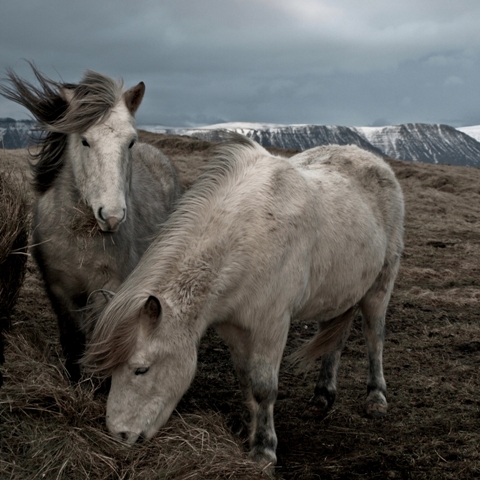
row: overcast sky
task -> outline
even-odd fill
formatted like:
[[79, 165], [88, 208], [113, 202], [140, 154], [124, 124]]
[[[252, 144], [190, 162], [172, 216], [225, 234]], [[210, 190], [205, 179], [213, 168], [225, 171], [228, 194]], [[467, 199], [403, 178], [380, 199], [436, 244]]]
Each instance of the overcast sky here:
[[[137, 116], [138, 123], [174, 126], [192, 126], [231, 121], [282, 123], [304, 123], [353, 126], [387, 125], [411, 122], [444, 123], [457, 127], [480, 124], [480, 0], [114, 0], [0, 0], [0, 69], [12, 68], [23, 77], [32, 79], [24, 59], [33, 60], [39, 69], [55, 80], [77, 82], [87, 68], [124, 79], [127, 87], [144, 80], [147, 91]], [[29, 118], [26, 111], [2, 98], [0, 102], [0, 117]]]

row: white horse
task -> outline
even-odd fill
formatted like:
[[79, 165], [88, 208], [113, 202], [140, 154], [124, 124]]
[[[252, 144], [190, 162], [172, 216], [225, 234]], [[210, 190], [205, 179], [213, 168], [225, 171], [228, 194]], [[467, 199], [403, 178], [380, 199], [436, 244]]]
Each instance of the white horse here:
[[295, 357], [308, 364], [324, 354], [315, 400], [321, 406], [330, 407], [335, 395], [335, 384], [340, 355], [349, 325], [358, 306], [363, 314], [365, 337], [368, 350], [367, 412], [372, 415], [385, 415], [387, 407], [382, 361], [385, 314], [397, 272], [403, 245], [403, 199], [400, 187], [390, 167], [380, 158], [355, 146], [331, 146], [314, 148], [287, 159], [274, 156], [246, 137], [234, 136], [233, 141], [218, 147], [217, 157], [210, 168], [185, 195], [159, 236], [100, 316], [83, 360], [99, 372], [113, 375], [107, 406], [107, 428], [130, 444], [140, 436], [151, 438], [166, 421], [192, 381], [196, 368], [198, 343], [208, 326], [213, 325], [229, 347], [238, 378], [252, 416], [250, 438], [251, 456], [262, 464], [275, 463], [277, 439], [274, 428], [273, 409], [277, 393], [278, 373], [291, 319], [317, 319], [321, 330]]
[[72, 380], [78, 380], [80, 373], [79, 364], [89, 327], [86, 323], [85, 307], [92, 293], [101, 289], [115, 291], [133, 269], [171, 211], [181, 192], [176, 173], [167, 157], [154, 147], [138, 143], [134, 115], [141, 103], [145, 89], [143, 82], [125, 91], [122, 83], [90, 70], [78, 84], [60, 84], [45, 77], [31, 64], [39, 86], [33, 85], [21, 79], [13, 72], [9, 71], [9, 86], [0, 85], [0, 94], [27, 108], [37, 120], [39, 129], [46, 133], [40, 143], [40, 150], [32, 166], [34, 187], [38, 195], [34, 207], [32, 252], [41, 270], [50, 299], [58, 318], [60, 337], [68, 371]]

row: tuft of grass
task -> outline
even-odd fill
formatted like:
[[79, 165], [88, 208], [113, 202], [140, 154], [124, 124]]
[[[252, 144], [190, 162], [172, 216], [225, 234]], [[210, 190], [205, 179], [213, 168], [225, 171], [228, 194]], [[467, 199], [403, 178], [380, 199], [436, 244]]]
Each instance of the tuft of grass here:
[[70, 230], [74, 236], [80, 236], [88, 238], [92, 238], [96, 235], [101, 235], [101, 231], [98, 225], [98, 223], [93, 213], [92, 208], [87, 205], [83, 202], [79, 202], [74, 210], [70, 226]]

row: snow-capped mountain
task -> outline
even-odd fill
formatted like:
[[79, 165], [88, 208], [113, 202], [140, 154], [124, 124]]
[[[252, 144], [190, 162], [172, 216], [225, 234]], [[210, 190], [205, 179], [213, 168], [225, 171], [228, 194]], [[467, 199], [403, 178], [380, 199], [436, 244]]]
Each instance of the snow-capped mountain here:
[[[268, 147], [303, 150], [316, 146], [330, 144], [355, 144], [363, 148], [394, 159], [431, 163], [475, 166], [480, 167], [480, 126], [464, 127], [456, 129], [447, 125], [415, 123], [381, 127], [354, 127], [311, 125], [287, 125], [239, 122], [241, 123], [225, 123], [196, 128], [172, 128], [156, 125], [145, 125], [138, 127], [151, 132], [192, 136], [211, 141], [221, 140], [223, 131], [235, 131], [245, 135]], [[39, 134], [33, 131], [34, 121], [6, 119], [0, 119], [0, 148], [21, 148], [31, 144], [30, 136]]]
[[26, 147], [32, 144], [29, 136], [34, 135], [34, 122], [31, 120], [15, 120], [11, 118], [0, 118], [0, 148], [13, 149]]
[[470, 126], [457, 128], [457, 130], [458, 130], [470, 136], [476, 140], [480, 142], [480, 125], [475, 125], [477, 126]]
[[356, 144], [363, 148], [378, 153], [382, 153], [361, 135], [349, 127], [314, 125], [289, 125], [242, 123], [225, 123], [197, 129], [187, 129], [183, 130], [175, 129], [175, 133], [187, 135], [210, 141], [219, 141], [223, 131], [235, 131], [251, 138], [265, 147], [276, 147], [286, 149], [304, 150], [316, 146], [332, 144], [344, 145], [349, 144]]
[[[218, 141], [226, 130], [241, 133], [255, 140], [265, 147], [289, 148], [301, 150], [327, 144], [355, 144], [366, 149], [394, 159], [440, 164], [480, 166], [480, 142], [462, 130], [440, 124], [426, 124], [416, 123], [382, 127], [352, 127], [309, 125], [286, 125], [251, 123], [226, 123], [197, 128], [186, 129], [145, 126], [141, 128], [151, 131], [182, 135], [187, 135], [211, 141]], [[474, 127], [470, 127], [467, 133], [475, 132]], [[480, 136], [480, 127], [477, 128]]]
[[438, 124], [429, 124], [411, 123], [394, 126], [378, 127], [358, 127], [354, 129], [373, 145], [390, 158], [439, 164], [480, 166], [480, 143], [469, 135], [448, 125]]

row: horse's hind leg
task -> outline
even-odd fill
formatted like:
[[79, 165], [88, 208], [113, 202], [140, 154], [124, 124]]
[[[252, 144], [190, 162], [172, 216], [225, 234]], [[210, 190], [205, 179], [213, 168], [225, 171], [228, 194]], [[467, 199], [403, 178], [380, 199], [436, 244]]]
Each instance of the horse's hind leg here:
[[365, 296], [360, 303], [363, 317], [363, 329], [367, 347], [368, 359], [368, 366], [366, 413], [372, 417], [379, 417], [383, 416], [387, 413], [386, 384], [383, 373], [383, 351], [385, 332], [385, 318], [386, 312], [391, 295], [396, 274], [398, 270], [398, 261], [393, 265], [386, 264], [375, 283]]
[[320, 414], [324, 414], [330, 410], [335, 400], [337, 388], [336, 389], [338, 369], [339, 370], [341, 354], [349, 332], [345, 332], [345, 334], [341, 339], [335, 351], [322, 356], [320, 369], [315, 386], [314, 395], [311, 400], [312, 408]]

